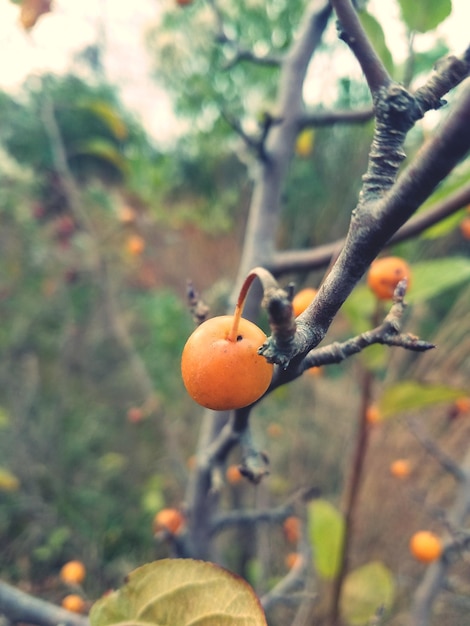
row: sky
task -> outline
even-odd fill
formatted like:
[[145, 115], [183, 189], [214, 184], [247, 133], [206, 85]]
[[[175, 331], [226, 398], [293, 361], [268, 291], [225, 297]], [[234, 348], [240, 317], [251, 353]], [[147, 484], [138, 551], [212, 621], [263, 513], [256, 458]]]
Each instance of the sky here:
[[[47, 70], [61, 73], [71, 67], [73, 56], [87, 45], [95, 42], [100, 33], [105, 42], [105, 69], [108, 80], [119, 85], [124, 103], [139, 116], [147, 130], [156, 138], [163, 141], [170, 139], [176, 132], [177, 124], [172, 114], [170, 101], [166, 95], [149, 77], [151, 62], [144, 45], [144, 34], [147, 28], [157, 20], [163, 2], [168, 3], [175, 0], [72, 0], [55, 0], [53, 12], [41, 18], [29, 37], [18, 25], [18, 7], [7, 0], [0, 0], [0, 89], [15, 90], [28, 74]], [[461, 54], [470, 41], [468, 26], [470, 19], [470, 0], [453, 0], [453, 13], [441, 26], [439, 30], [447, 39], [452, 53]], [[369, 10], [377, 15], [387, 27], [386, 36], [390, 47], [403, 37], [395, 17], [398, 12], [397, 0], [370, 0]], [[426, 36], [421, 36], [421, 45], [426, 45]]]

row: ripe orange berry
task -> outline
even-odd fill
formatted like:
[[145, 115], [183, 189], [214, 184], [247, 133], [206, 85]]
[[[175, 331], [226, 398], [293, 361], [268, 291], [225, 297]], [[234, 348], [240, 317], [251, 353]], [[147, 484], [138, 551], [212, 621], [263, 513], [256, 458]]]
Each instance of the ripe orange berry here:
[[464, 217], [460, 224], [460, 230], [462, 234], [465, 239], [470, 239], [470, 215], [465, 217]]
[[184, 516], [179, 510], [172, 508], [166, 508], [159, 511], [155, 516], [153, 522], [153, 527], [154, 533], [166, 531], [174, 535], [178, 534], [182, 530], [184, 523]]
[[295, 295], [292, 301], [293, 312], [295, 317], [301, 314], [310, 304], [313, 300], [316, 295], [317, 290], [313, 288], [304, 288]]
[[242, 481], [243, 477], [237, 465], [231, 465], [227, 468], [226, 472], [226, 476], [227, 482], [234, 485], [239, 483]]
[[268, 388], [272, 377], [273, 365], [267, 362], [265, 358], [258, 354], [258, 348], [266, 341], [266, 336], [262, 330], [250, 321], [240, 318], [236, 335], [232, 340], [234, 316], [226, 315], [208, 319], [199, 326], [189, 338], [183, 350], [181, 366], [183, 381], [190, 396], [201, 405], [207, 408], [217, 410], [228, 410], [244, 407], [258, 400]]
[[397, 285], [402, 279], [407, 278], [409, 288], [411, 280], [411, 272], [407, 263], [402, 259], [398, 257], [384, 257], [374, 261], [371, 265], [367, 277], [367, 283], [369, 287], [377, 297], [382, 300], [389, 300], [393, 298], [394, 291]]
[[285, 519], [283, 525], [283, 530], [287, 541], [291, 543], [297, 543], [300, 537], [300, 521], [298, 517], [294, 516], [290, 516]]
[[62, 607], [69, 611], [77, 613], [85, 613], [85, 603], [84, 599], [80, 596], [76, 594], [69, 594], [63, 598], [62, 603]]
[[301, 554], [295, 552], [291, 552], [286, 555], [285, 560], [285, 564], [288, 569], [291, 569], [297, 565], [300, 565], [302, 558]]
[[309, 375], [313, 377], [321, 377], [323, 374], [323, 368], [320, 366], [314, 366], [312, 367], [307, 369], [306, 372]]
[[81, 584], [85, 578], [86, 574], [86, 570], [84, 565], [81, 561], [77, 560], [72, 560], [63, 565], [60, 571], [59, 576], [64, 583], [73, 585], [77, 584]]
[[277, 423], [273, 422], [268, 425], [267, 429], [267, 433], [270, 437], [274, 438], [278, 438], [281, 437], [284, 432], [283, 426]]
[[402, 479], [408, 477], [411, 472], [411, 466], [409, 461], [405, 459], [397, 459], [391, 463], [390, 468], [391, 473], [394, 477]]
[[461, 397], [456, 400], [455, 401], [454, 406], [456, 410], [459, 415], [470, 412], [470, 397]]
[[441, 555], [443, 549], [441, 539], [436, 534], [429, 531], [418, 531], [411, 537], [409, 546], [412, 554], [419, 561], [426, 563], [430, 563], [438, 559]]
[[379, 408], [377, 404], [370, 404], [366, 411], [366, 422], [372, 425], [377, 423], [381, 421], [382, 420], [382, 416]]
[[127, 239], [126, 246], [127, 252], [132, 256], [140, 256], [145, 248], [145, 240], [138, 235], [132, 235]]

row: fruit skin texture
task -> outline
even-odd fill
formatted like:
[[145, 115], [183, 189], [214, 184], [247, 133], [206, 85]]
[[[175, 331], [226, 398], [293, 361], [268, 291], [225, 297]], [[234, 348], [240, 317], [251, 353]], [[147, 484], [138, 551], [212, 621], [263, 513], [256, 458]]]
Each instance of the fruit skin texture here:
[[73, 585], [77, 584], [81, 584], [84, 580], [86, 576], [86, 570], [84, 564], [80, 561], [74, 560], [66, 563], [61, 569], [59, 574], [60, 578], [64, 583]]
[[181, 365], [183, 381], [190, 396], [199, 404], [212, 410], [230, 410], [247, 406], [259, 399], [267, 389], [271, 381], [273, 368], [256, 350], [266, 341], [266, 336], [262, 330], [250, 321], [241, 318], [238, 326], [237, 337], [235, 341], [229, 339], [234, 317], [227, 315], [208, 319], [199, 326], [189, 338], [183, 350]]
[[69, 611], [77, 613], [81, 613], [85, 612], [85, 602], [82, 597], [76, 594], [69, 594], [63, 598], [62, 603], [62, 607]]
[[411, 537], [410, 544], [410, 551], [416, 559], [424, 563], [430, 563], [438, 559], [442, 553], [442, 543], [439, 537], [435, 534], [429, 531], [419, 531]]
[[306, 288], [299, 291], [294, 297], [292, 301], [293, 312], [295, 317], [301, 314], [310, 304], [313, 300], [316, 295], [317, 290], [313, 288]]
[[166, 508], [161, 510], [154, 516], [153, 527], [155, 533], [159, 532], [166, 531], [174, 535], [178, 534], [182, 529], [184, 525], [184, 519], [183, 515], [179, 510], [172, 508]]
[[394, 291], [397, 285], [402, 279], [407, 278], [409, 288], [411, 280], [411, 271], [407, 263], [402, 259], [398, 257], [384, 257], [374, 261], [371, 265], [367, 277], [367, 284], [379, 300], [389, 300], [393, 298]]

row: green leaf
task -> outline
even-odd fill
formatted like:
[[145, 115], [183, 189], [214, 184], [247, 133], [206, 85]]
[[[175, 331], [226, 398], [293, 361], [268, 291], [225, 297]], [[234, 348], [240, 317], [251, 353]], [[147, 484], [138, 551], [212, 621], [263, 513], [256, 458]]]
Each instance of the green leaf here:
[[92, 113], [102, 121], [118, 140], [124, 140], [128, 135], [128, 131], [127, 127], [120, 116], [109, 103], [101, 100], [95, 101], [83, 101], [78, 104], [79, 108], [86, 110]]
[[386, 44], [384, 33], [380, 23], [370, 14], [365, 11], [360, 11], [358, 14], [363, 27], [376, 52], [384, 64], [389, 73], [393, 75], [394, 68], [394, 64], [392, 56]]
[[96, 158], [106, 162], [116, 168], [124, 177], [128, 170], [128, 165], [126, 160], [117, 148], [110, 142], [104, 139], [96, 138], [81, 142], [75, 145], [70, 152], [70, 157], [83, 156], [88, 156]]
[[349, 573], [345, 579], [341, 597], [341, 613], [345, 621], [352, 626], [362, 626], [370, 622], [379, 609], [388, 609], [392, 606], [395, 595], [395, 584], [393, 576], [389, 569], [382, 562], [371, 562]]
[[343, 516], [335, 507], [326, 500], [319, 499], [312, 502], [308, 507], [308, 522], [309, 536], [313, 550], [313, 557], [316, 570], [321, 577], [327, 580], [334, 579], [338, 573], [342, 551], [344, 536], [345, 525]]
[[346, 316], [354, 333], [359, 334], [371, 329], [371, 322], [372, 316], [376, 308], [376, 300], [370, 289], [364, 284], [357, 286], [353, 291], [344, 304], [341, 310]]
[[398, 413], [406, 411], [414, 411], [441, 403], [453, 402], [458, 398], [469, 394], [463, 390], [443, 385], [426, 385], [413, 381], [404, 381], [390, 387], [385, 390], [379, 401], [379, 408], [384, 418], [390, 417]]
[[187, 559], [164, 559], [143, 566], [135, 570], [129, 575], [127, 585], [95, 603], [90, 613], [90, 626], [111, 626], [121, 623], [155, 626], [190, 626], [268, 626], [258, 600], [252, 589], [245, 581], [224, 569], [211, 563]]
[[402, 16], [410, 31], [415, 31], [424, 33], [434, 29], [449, 16], [452, 10], [452, 5], [451, 0], [399, 0]]
[[406, 296], [406, 301], [410, 303], [415, 303], [425, 301], [442, 294], [448, 290], [464, 283], [470, 281], [470, 259], [463, 257], [449, 257], [413, 264], [412, 269], [412, 276], [410, 289]]

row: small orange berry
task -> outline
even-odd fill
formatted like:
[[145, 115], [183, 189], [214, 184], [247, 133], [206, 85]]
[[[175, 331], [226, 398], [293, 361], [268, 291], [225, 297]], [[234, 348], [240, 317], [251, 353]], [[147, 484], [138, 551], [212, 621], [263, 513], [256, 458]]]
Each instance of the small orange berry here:
[[293, 313], [295, 317], [301, 314], [310, 304], [313, 300], [316, 295], [317, 290], [313, 288], [304, 288], [295, 295], [292, 301]]
[[263, 395], [271, 382], [273, 367], [264, 357], [258, 354], [258, 348], [266, 341], [266, 336], [262, 330], [247, 319], [240, 318], [235, 338], [232, 338], [233, 332], [234, 316], [226, 315], [208, 319], [197, 328], [188, 339], [182, 353], [181, 366], [183, 381], [190, 396], [202, 406], [215, 410], [228, 410], [244, 407], [253, 403]]
[[126, 245], [127, 252], [132, 256], [140, 256], [145, 248], [145, 240], [138, 235], [135, 234], [130, 236], [127, 240]]
[[320, 366], [315, 366], [310, 368], [309, 367], [306, 371], [306, 372], [309, 376], [316, 377], [321, 377], [323, 374], [323, 368]]
[[77, 613], [85, 613], [85, 603], [84, 599], [80, 596], [76, 594], [69, 594], [63, 598], [61, 605], [65, 609], [72, 612]]
[[174, 508], [166, 508], [159, 511], [155, 516], [153, 522], [153, 527], [154, 533], [165, 531], [173, 535], [178, 534], [182, 529], [184, 525], [184, 516], [180, 511]]
[[408, 477], [411, 472], [411, 467], [409, 461], [406, 459], [397, 459], [391, 463], [390, 468], [391, 473], [394, 477], [402, 479]]
[[367, 283], [369, 287], [377, 297], [382, 300], [388, 300], [392, 299], [397, 284], [405, 277], [408, 281], [408, 287], [410, 286], [411, 276], [411, 272], [407, 263], [402, 259], [398, 257], [384, 257], [374, 261], [371, 265], [367, 277]]
[[454, 406], [456, 410], [459, 415], [463, 414], [468, 413], [470, 412], [470, 397], [461, 397], [456, 400], [455, 401]]
[[462, 221], [460, 223], [460, 230], [462, 234], [465, 239], [470, 239], [470, 215], [465, 217], [464, 217]]
[[411, 537], [409, 546], [412, 554], [419, 561], [426, 563], [430, 563], [438, 559], [441, 555], [443, 549], [441, 539], [436, 534], [429, 531], [418, 531]]
[[133, 224], [136, 220], [136, 213], [132, 206], [124, 205], [120, 208], [118, 217], [120, 222], [125, 225]]
[[227, 482], [233, 485], [240, 483], [242, 481], [243, 477], [237, 465], [231, 465], [227, 468], [226, 472], [226, 476]]
[[301, 564], [302, 558], [301, 554], [295, 552], [291, 552], [286, 555], [285, 560], [285, 564], [286, 566], [289, 570]]
[[283, 527], [284, 534], [288, 542], [293, 543], [298, 543], [300, 536], [300, 521], [298, 517], [294, 516], [289, 516], [284, 520]]
[[77, 560], [72, 560], [63, 565], [61, 569], [59, 574], [60, 578], [64, 583], [73, 585], [77, 584], [81, 584], [85, 578], [86, 574], [86, 570], [84, 565], [81, 561]]
[[278, 438], [281, 437], [284, 432], [283, 426], [277, 423], [273, 422], [268, 425], [267, 429], [267, 433], [270, 437], [274, 438]]
[[127, 418], [130, 423], [137, 423], [141, 422], [144, 418], [145, 417], [144, 412], [140, 407], [130, 407], [127, 412]]
[[366, 422], [372, 425], [377, 423], [381, 421], [382, 420], [382, 416], [379, 408], [377, 404], [370, 404], [366, 411]]

